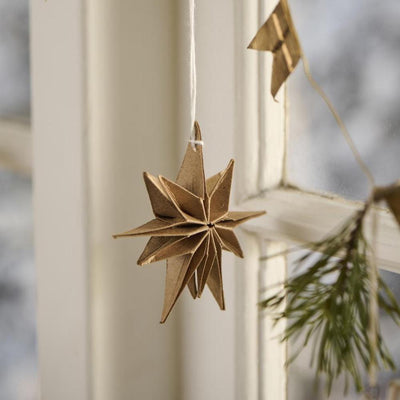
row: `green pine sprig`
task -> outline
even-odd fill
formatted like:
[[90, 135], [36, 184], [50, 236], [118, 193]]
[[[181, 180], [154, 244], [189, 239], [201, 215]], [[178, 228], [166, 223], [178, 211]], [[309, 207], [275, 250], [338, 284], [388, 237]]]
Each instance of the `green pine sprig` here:
[[[295, 261], [297, 272], [302, 267], [310, 265], [306, 270], [291, 277], [284, 284], [282, 290], [262, 302], [260, 306], [272, 310], [276, 322], [285, 318], [287, 322], [282, 341], [296, 340], [304, 333], [304, 338], [301, 348], [305, 347], [312, 341], [314, 346], [311, 363], [316, 369], [316, 376], [325, 375], [327, 392], [330, 393], [334, 381], [341, 375], [345, 376], [345, 394], [351, 378], [358, 392], [364, 390], [362, 379], [363, 372], [368, 372], [373, 361], [380, 369], [395, 369], [395, 365], [378, 328], [378, 346], [373, 346], [368, 337], [370, 297], [370, 288], [368, 258], [370, 249], [363, 232], [363, 221], [369, 207], [368, 202], [364, 209], [349, 219], [338, 232], [319, 242], [312, 244], [308, 252]], [[392, 292], [379, 276], [378, 297], [379, 308], [400, 325], [400, 308]], [[287, 362], [293, 362], [298, 353]], [[377, 354], [373, 354], [377, 347]]]

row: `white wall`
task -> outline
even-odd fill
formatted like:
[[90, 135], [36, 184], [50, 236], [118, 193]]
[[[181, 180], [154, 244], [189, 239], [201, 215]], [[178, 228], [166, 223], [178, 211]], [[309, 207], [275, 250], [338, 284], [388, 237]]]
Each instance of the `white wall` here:
[[[198, 83], [198, 107], [197, 118], [200, 124], [205, 143], [204, 152], [206, 176], [212, 175], [226, 167], [229, 160], [234, 157], [234, 39], [234, 2], [230, 0], [208, 1], [196, 1], [196, 40]], [[223, 277], [226, 306], [226, 311], [221, 311], [210, 293], [207, 289], [201, 299], [193, 301], [188, 293], [184, 293], [184, 300], [182, 305], [181, 334], [181, 398], [185, 400], [234, 400], [234, 364], [235, 356], [234, 339], [235, 335], [234, 324], [234, 275], [236, 266], [232, 254], [223, 253]], [[179, 158], [182, 158], [189, 134], [188, 106], [189, 101], [187, 85], [189, 73], [188, 66], [189, 51], [187, 38], [188, 32], [188, 1], [181, 0], [181, 35], [180, 56], [181, 107], [182, 113], [180, 123], [181, 149]], [[236, 164], [234, 168], [242, 168], [245, 166]]]
[[174, 0], [145, 0], [127, 1], [89, 0], [89, 118], [91, 259], [93, 314], [93, 346], [94, 396], [96, 400], [168, 399], [177, 400], [178, 381], [176, 312], [163, 327], [159, 323], [163, 299], [165, 266], [161, 263], [139, 268], [135, 263], [147, 239], [136, 238], [113, 240], [111, 234], [138, 226], [152, 217], [142, 176], [143, 171], [174, 177], [176, 172], [177, 92], [177, 8]]

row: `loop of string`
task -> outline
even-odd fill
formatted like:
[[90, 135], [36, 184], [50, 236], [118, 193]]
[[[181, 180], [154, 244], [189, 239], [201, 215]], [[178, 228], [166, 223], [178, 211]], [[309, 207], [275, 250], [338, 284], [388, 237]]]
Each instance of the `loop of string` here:
[[196, 140], [191, 138], [190, 140], [189, 138], [189, 144], [190, 142], [195, 149], [195, 145], [205, 146], [204, 145], [204, 141], [202, 140]]
[[196, 144], [203, 145], [203, 141], [196, 141], [195, 138], [194, 126], [196, 118], [196, 111], [197, 89], [196, 57], [195, 40], [195, 0], [189, 0], [189, 9], [190, 31], [190, 100], [191, 134], [189, 142], [192, 143], [194, 149]]

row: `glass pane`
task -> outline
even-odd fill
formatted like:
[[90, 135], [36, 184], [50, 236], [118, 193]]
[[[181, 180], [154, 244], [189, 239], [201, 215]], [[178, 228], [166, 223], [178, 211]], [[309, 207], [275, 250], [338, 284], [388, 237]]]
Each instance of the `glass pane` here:
[[0, 398], [12, 400], [37, 399], [37, 366], [36, 343], [35, 306], [36, 297], [35, 292], [35, 275], [33, 259], [33, 248], [32, 237], [33, 231], [31, 198], [32, 194], [31, 179], [6, 170], [0, 170], [0, 394]]
[[[305, 53], [309, 58], [312, 72], [316, 80], [324, 89], [338, 110], [364, 158], [379, 184], [390, 183], [400, 178], [400, 92], [397, 88], [400, 78], [400, 31], [399, 27], [400, 7], [398, 0], [386, 0], [380, 3], [373, 0], [344, 0], [328, 1], [306, 0], [290, 0], [294, 18]], [[368, 189], [367, 182], [355, 162], [333, 118], [320, 97], [311, 89], [300, 63], [288, 82], [289, 100], [289, 180], [296, 185], [307, 189], [334, 192], [348, 198], [359, 199], [366, 197]]]
[[[325, 392], [323, 384], [321, 384], [317, 392], [315, 389], [315, 369], [310, 365], [313, 343], [310, 343], [299, 355], [289, 367], [288, 374], [288, 400], [323, 400], [328, 399]], [[384, 339], [390, 350], [392, 357], [395, 362], [397, 367], [400, 367], [400, 344], [399, 339], [400, 328], [392, 322], [390, 318], [385, 315], [381, 315], [380, 320]], [[329, 400], [358, 400], [363, 397], [355, 391], [351, 384], [348, 393], [345, 397], [343, 393], [344, 385], [344, 379], [337, 382], [333, 388]], [[386, 371], [382, 371], [379, 376], [380, 398], [386, 399], [389, 384], [391, 380], [400, 378], [400, 372]], [[382, 277], [389, 286], [395, 295], [398, 301], [400, 301], [400, 275], [385, 271], [381, 271]], [[300, 336], [296, 342], [290, 342], [288, 347], [289, 353], [289, 357], [293, 356], [299, 348], [299, 344], [303, 342]], [[294, 264], [290, 262], [289, 273], [293, 273]], [[365, 385], [368, 377], [364, 377]], [[302, 255], [298, 252], [296, 256]]]
[[28, 119], [30, 114], [30, 85], [29, 62], [29, 0], [0, 0], [0, 109], [0, 118], [15, 119]]

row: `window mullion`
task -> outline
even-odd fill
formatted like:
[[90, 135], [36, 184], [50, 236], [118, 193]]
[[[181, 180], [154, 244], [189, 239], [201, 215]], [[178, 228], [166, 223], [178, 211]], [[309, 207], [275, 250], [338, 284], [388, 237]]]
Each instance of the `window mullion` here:
[[236, 360], [235, 365], [235, 400], [250, 399], [258, 399], [259, 395], [260, 377], [258, 363], [259, 356], [258, 309], [257, 304], [259, 300], [258, 296], [259, 284], [258, 280], [259, 272], [259, 260], [261, 253], [260, 242], [256, 234], [244, 234], [241, 241], [243, 246], [246, 250], [246, 256], [244, 260], [237, 260], [235, 271], [235, 310], [236, 314], [235, 323], [235, 356]]
[[[258, 90], [259, 102], [259, 157], [258, 186], [260, 191], [266, 190], [279, 186], [283, 179], [285, 151], [286, 153], [285, 138], [285, 93], [284, 88], [279, 92], [275, 100], [270, 93], [270, 87], [272, 71], [272, 54], [268, 52], [257, 52], [258, 56], [258, 62], [259, 86]], [[276, 1], [268, 0], [259, 0], [259, 22], [258, 27], [264, 23], [266, 18], [276, 4]]]
[[[281, 320], [275, 326], [273, 316], [264, 309], [259, 308], [259, 345], [259, 400], [286, 400], [287, 396], [287, 373], [285, 365], [287, 358], [287, 344], [281, 342], [281, 335], [285, 327], [285, 321]], [[260, 262], [258, 281], [259, 282], [258, 301], [260, 302], [282, 289], [282, 282], [285, 280], [287, 272], [287, 257], [284, 255]], [[262, 255], [271, 255], [284, 252], [287, 248], [286, 244], [281, 242], [261, 241]]]

